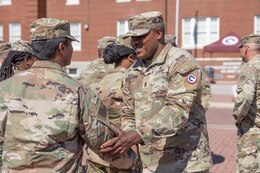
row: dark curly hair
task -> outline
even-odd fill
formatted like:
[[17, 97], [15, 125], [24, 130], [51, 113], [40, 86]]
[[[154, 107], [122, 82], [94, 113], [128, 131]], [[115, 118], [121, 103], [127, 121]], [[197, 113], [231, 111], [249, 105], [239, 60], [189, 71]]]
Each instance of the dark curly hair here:
[[0, 71], [0, 81], [2, 81], [6, 79], [11, 77], [14, 73], [13, 68], [16, 63], [23, 60], [27, 57], [31, 57], [32, 55], [31, 53], [27, 52], [16, 51], [10, 50], [12, 51], [9, 51], [7, 56], [4, 60], [1, 66]]
[[135, 53], [134, 49], [121, 45], [113, 44], [108, 45], [105, 49], [103, 54], [104, 62], [107, 64], [111, 64], [115, 63], [116, 64], [122, 60], [124, 58], [130, 55], [131, 54], [135, 54]]

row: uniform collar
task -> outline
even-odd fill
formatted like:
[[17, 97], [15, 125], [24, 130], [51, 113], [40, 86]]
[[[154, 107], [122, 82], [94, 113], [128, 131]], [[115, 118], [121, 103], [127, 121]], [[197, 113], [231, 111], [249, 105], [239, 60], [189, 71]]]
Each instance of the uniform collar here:
[[[147, 69], [157, 64], [162, 64], [166, 59], [168, 53], [171, 48], [173, 47], [171, 43], [168, 43], [163, 49], [158, 56], [154, 58], [152, 62], [146, 69]], [[133, 66], [133, 68], [139, 70], [143, 68], [145, 68], [145, 64], [143, 60], [141, 59], [137, 61]]]
[[51, 61], [46, 61], [38, 60], [36, 61], [35, 61], [31, 68], [43, 68], [56, 69], [56, 70], [64, 72], [64, 68], [60, 67], [62, 66], [56, 63]]

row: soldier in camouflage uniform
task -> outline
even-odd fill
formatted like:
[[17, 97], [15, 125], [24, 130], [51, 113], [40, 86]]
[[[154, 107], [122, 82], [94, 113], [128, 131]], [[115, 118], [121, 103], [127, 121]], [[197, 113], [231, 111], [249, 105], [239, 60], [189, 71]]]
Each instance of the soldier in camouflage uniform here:
[[111, 36], [105, 36], [98, 40], [98, 58], [91, 62], [87, 67], [86, 71], [83, 72], [79, 79], [83, 84], [88, 86], [93, 90], [95, 90], [98, 84], [103, 77], [110, 71], [114, 68], [114, 65], [110, 64], [105, 64], [103, 60], [103, 52], [106, 46], [115, 42], [116, 38]]
[[[121, 39], [119, 37], [115, 44], [111, 44], [106, 47], [104, 51], [104, 55], [103, 56], [105, 64], [114, 64], [114, 69], [105, 76], [100, 82], [97, 87], [98, 91], [97, 92], [101, 100], [104, 104], [106, 106], [110, 122], [125, 130], [124, 127], [121, 127], [121, 119], [120, 115], [123, 103], [121, 86], [122, 88], [122, 81], [126, 71], [136, 60], [136, 56], [135, 52], [130, 43], [130, 39]], [[131, 173], [133, 169], [125, 170], [120, 170], [112, 166], [108, 163], [103, 160], [99, 157], [90, 149], [88, 149], [89, 156], [88, 161], [88, 173], [93, 173], [97, 172], [102, 173]]]
[[[71, 42], [77, 40], [70, 33], [70, 26], [67, 20], [52, 18], [42, 18], [32, 22], [30, 28], [32, 41], [31, 45], [38, 59], [31, 68], [13, 76], [5, 80], [0, 83], [0, 129], [2, 168], [2, 173], [13, 172], [30, 173], [39, 172], [49, 173], [52, 172], [62, 172], [75, 173], [80, 171], [80, 166], [82, 155], [82, 149], [84, 144], [88, 144], [95, 152], [99, 153], [100, 145], [105, 141], [115, 136], [116, 132], [109, 122], [106, 113], [106, 109], [97, 96], [89, 89], [82, 86], [82, 84], [68, 76], [62, 69], [65, 66], [70, 64], [73, 50]], [[119, 158], [104, 157], [105, 160], [109, 161], [113, 164], [121, 166], [125, 164], [121, 162]], [[125, 157], [132, 157], [132, 151], [129, 156], [125, 154]]]
[[29, 69], [36, 60], [36, 58], [34, 54], [30, 44], [28, 41], [21, 40], [10, 43], [6, 43], [5, 45], [1, 45], [6, 48], [6, 56], [1, 66], [0, 73], [0, 81], [2, 81], [10, 77], [16, 73], [17, 73], [24, 70]]
[[235, 103], [233, 112], [233, 116], [235, 117], [238, 130], [237, 147], [237, 160], [239, 171], [241, 173], [259, 173], [260, 171], [259, 143], [260, 135], [260, 35], [251, 34], [241, 39], [241, 43], [239, 46], [240, 54], [244, 63], [239, 76], [237, 84], [237, 96], [235, 99]]
[[164, 22], [161, 13], [156, 11], [142, 13], [128, 19], [129, 31], [125, 36], [131, 36], [132, 40], [132, 45], [136, 50], [138, 60], [128, 72], [123, 84], [124, 103], [121, 120], [128, 119], [132, 119], [135, 124], [136, 128], [121, 134], [117, 137], [110, 140], [102, 145], [101, 152], [113, 154], [123, 153], [131, 146], [135, 144], [139, 144], [139, 150], [145, 173], [153, 172], [160, 173], [208, 172], [212, 165], [212, 158], [209, 146], [205, 114], [201, 101], [201, 87], [202, 69], [193, 57], [187, 51], [174, 47], [169, 43], [165, 45], [164, 38]]

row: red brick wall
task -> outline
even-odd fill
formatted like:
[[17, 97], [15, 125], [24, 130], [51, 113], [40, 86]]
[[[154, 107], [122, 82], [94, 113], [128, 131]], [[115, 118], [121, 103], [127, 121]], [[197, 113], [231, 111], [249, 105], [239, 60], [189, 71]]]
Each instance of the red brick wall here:
[[3, 32], [5, 42], [9, 41], [9, 24], [14, 22], [18, 22], [21, 23], [22, 34], [21, 35], [21, 39], [28, 40], [30, 39], [29, 30], [29, 24], [38, 17], [38, 11], [37, 6], [38, 2], [35, 0], [12, 0], [12, 5], [10, 6], [0, 6], [0, 23], [3, 24], [3, 28], [4, 34]]
[[[69, 6], [65, 5], [65, 0], [47, 0], [47, 17], [57, 17], [64, 18], [72, 22], [81, 22], [82, 26], [82, 49], [80, 52], [74, 51], [73, 56], [75, 57], [72, 59], [79, 61], [87, 61], [95, 59], [97, 56], [97, 40], [106, 35], [116, 36], [116, 22], [121, 19], [125, 20], [130, 17], [143, 11], [156, 10], [163, 11], [164, 5], [164, 0], [153, 0], [150, 2], [135, 2], [135, 0], [130, 3], [116, 3], [115, 0], [105, 0], [107, 1], [99, 0], [81, 0], [79, 5]], [[88, 23], [89, 29], [87, 30], [84, 29], [84, 24]], [[61, 9], [63, 10], [57, 10], [57, 8]]]

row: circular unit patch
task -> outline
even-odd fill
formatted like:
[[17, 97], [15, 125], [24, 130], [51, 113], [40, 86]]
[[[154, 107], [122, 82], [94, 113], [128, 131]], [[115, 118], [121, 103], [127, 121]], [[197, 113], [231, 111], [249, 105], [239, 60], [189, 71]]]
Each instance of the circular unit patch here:
[[187, 79], [188, 83], [192, 84], [196, 83], [197, 79], [197, 77], [195, 75], [191, 74], [189, 75], [188, 75]]

